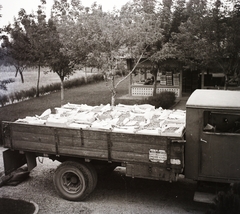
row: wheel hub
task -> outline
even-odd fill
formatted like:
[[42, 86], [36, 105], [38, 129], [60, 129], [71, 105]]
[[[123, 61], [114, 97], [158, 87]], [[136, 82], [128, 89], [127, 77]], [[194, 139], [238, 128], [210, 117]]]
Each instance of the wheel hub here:
[[81, 190], [81, 182], [78, 176], [75, 174], [71, 172], [67, 172], [69, 173], [65, 173], [62, 177], [63, 185], [67, 191], [71, 193], [75, 193], [79, 191], [80, 188]]

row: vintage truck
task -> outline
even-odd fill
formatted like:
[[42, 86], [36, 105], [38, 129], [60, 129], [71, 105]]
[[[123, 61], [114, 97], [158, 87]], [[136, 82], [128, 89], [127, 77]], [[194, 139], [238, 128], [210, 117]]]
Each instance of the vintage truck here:
[[[167, 181], [177, 181], [178, 175], [183, 174], [186, 178], [198, 181], [205, 181], [227, 183], [240, 182], [240, 91], [206, 90], [195, 90], [187, 101], [183, 128], [178, 132], [171, 134], [153, 130], [147, 130], [138, 132], [131, 129], [109, 129], [100, 124], [99, 128], [89, 128], [88, 124], [75, 123], [75, 125], [68, 126], [62, 121], [57, 123], [54, 117], [47, 123], [40, 119], [40, 123], [26, 123], [26, 121], [2, 122], [4, 148], [9, 148], [3, 152], [5, 175], [9, 174], [26, 163], [30, 172], [37, 164], [36, 157], [47, 157], [61, 162], [54, 174], [53, 179], [56, 190], [61, 197], [68, 200], [79, 201], [84, 199], [93, 191], [97, 184], [98, 171], [109, 169], [113, 169], [118, 166], [126, 167], [126, 176]], [[62, 109], [58, 109], [63, 115], [69, 113]], [[178, 128], [183, 126], [176, 121]], [[116, 109], [115, 114], [119, 113], [120, 109]]]

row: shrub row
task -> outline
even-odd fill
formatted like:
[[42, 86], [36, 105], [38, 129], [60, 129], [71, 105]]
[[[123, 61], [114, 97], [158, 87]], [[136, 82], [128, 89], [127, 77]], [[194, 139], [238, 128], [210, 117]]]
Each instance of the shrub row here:
[[156, 96], [149, 97], [146, 101], [147, 103], [152, 105], [156, 108], [162, 107], [163, 109], [167, 109], [171, 107], [175, 103], [176, 97], [174, 92], [170, 92], [166, 91], [155, 95]]
[[[1, 106], [4, 106], [9, 103], [19, 102], [24, 100], [27, 99], [32, 98], [36, 96], [36, 88], [33, 87], [27, 90], [21, 90], [17, 92], [9, 94], [9, 95], [0, 94], [0, 102]], [[95, 83], [103, 80], [103, 78], [102, 74], [95, 74], [87, 76], [87, 78], [83, 77], [65, 81], [64, 84], [64, 88], [71, 88], [91, 83]], [[59, 83], [54, 83], [52, 84], [40, 87], [39, 92], [39, 96], [44, 95], [50, 93], [50, 92], [59, 91], [61, 87], [61, 84]]]

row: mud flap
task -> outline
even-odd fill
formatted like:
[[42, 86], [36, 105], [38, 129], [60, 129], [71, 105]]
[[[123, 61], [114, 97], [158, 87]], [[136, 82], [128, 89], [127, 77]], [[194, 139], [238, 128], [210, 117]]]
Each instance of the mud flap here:
[[34, 153], [30, 153], [20, 154], [19, 151], [12, 151], [9, 149], [5, 151], [3, 151], [4, 169], [5, 175], [7, 175], [14, 171], [20, 167], [27, 163], [28, 167], [28, 171], [30, 171], [37, 165], [36, 162], [36, 155], [35, 157]]

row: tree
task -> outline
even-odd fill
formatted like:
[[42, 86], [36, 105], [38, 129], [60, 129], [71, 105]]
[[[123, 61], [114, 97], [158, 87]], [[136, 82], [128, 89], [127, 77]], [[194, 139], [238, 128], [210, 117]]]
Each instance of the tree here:
[[173, 44], [177, 46], [178, 59], [183, 60], [188, 66], [194, 70], [198, 68], [203, 69], [211, 68], [213, 65], [224, 73], [226, 78], [226, 82], [227, 84], [228, 75], [233, 74], [239, 71], [239, 53], [240, 51], [238, 43], [239, 37], [239, 19], [236, 8], [233, 10], [222, 2], [218, 0], [215, 1], [213, 5], [209, 6], [209, 2], [197, 0], [193, 0], [189, 2], [187, 9], [188, 9], [189, 16], [188, 20], [179, 27], [179, 33], [173, 35]]
[[51, 18], [48, 23], [49, 31], [48, 30], [49, 40], [49, 47], [48, 45], [49, 57], [47, 63], [51, 70], [50, 70], [58, 75], [61, 81], [61, 105], [63, 104], [64, 98], [64, 85], [63, 85], [65, 77], [68, 77], [73, 74], [74, 70], [74, 64], [71, 63], [71, 61], [68, 56], [64, 54], [61, 50], [63, 46], [60, 40], [58, 32], [54, 22]]
[[6, 91], [7, 89], [7, 84], [14, 82], [14, 79], [7, 79], [5, 80], [0, 80], [0, 90], [2, 90]]
[[66, 0], [55, 0], [52, 9], [52, 16], [49, 22], [50, 37], [52, 38], [52, 42], [49, 45], [50, 61], [49, 59], [48, 63], [50, 67], [53, 72], [57, 73], [61, 80], [61, 103], [63, 100], [63, 84], [64, 78], [70, 76], [74, 71], [74, 66], [84, 64], [85, 60], [86, 60], [89, 53], [88, 37], [87, 32], [84, 28], [85, 26], [83, 20], [83, 16], [85, 9], [79, 0], [74, 0], [70, 1]]
[[[173, 2], [170, 0], [166, 0], [159, 4], [154, 0], [149, 1], [145, 0], [135, 0], [133, 5], [130, 6], [130, 14], [134, 14], [134, 21], [133, 23], [134, 25], [132, 34], [135, 41], [133, 41], [133, 49], [137, 50], [137, 53], [144, 52], [144, 58], [152, 62], [152, 67], [151, 71], [154, 77], [154, 88], [153, 95], [157, 94], [156, 93], [156, 84], [157, 74], [161, 66], [162, 61], [164, 61], [173, 55], [170, 55], [168, 43], [169, 42], [172, 18], [172, 8]], [[135, 36], [135, 32], [137, 32], [138, 37]]]
[[[9, 41], [7, 36], [3, 35], [0, 37], [0, 41], [3, 40], [2, 44], [1, 42], [0, 53], [0, 61], [3, 61], [5, 56], [6, 56], [6, 48], [8, 45]], [[14, 80], [10, 78], [11, 79], [1, 80], [0, 81], [0, 90], [7, 90], [7, 86], [6, 85], [10, 83], [14, 82]], [[2, 9], [2, 5], [0, 5], [0, 10]], [[0, 15], [0, 19], [2, 17], [1, 13]], [[2, 30], [3, 29], [0, 29], [0, 34]], [[0, 65], [2, 64], [1, 62]]]
[[47, 50], [48, 50], [49, 41], [48, 28], [45, 14], [43, 10], [41, 5], [39, 6], [38, 7], [37, 14], [26, 14], [25, 10], [20, 10], [18, 20], [21, 24], [23, 26], [24, 30], [25, 31], [30, 43], [30, 47], [29, 51], [31, 52], [31, 63], [28, 65], [35, 66], [38, 68], [37, 82], [36, 93], [36, 97], [40, 96], [39, 95], [39, 91], [40, 75], [41, 67], [46, 66], [46, 63], [48, 55], [49, 54]]
[[59, 39], [62, 44], [61, 50], [65, 55], [69, 57], [69, 58], [73, 64], [83, 64], [86, 59], [89, 52], [89, 46], [90, 38], [85, 29], [86, 25], [84, 23], [84, 17], [86, 13], [84, 8], [79, 0], [55, 0], [52, 10], [52, 20], [54, 21], [57, 28], [57, 32], [59, 33]]
[[[149, 1], [145, 0], [136, 0], [128, 3], [122, 7], [121, 11], [116, 11], [109, 16], [103, 17], [111, 20], [107, 21], [103, 22], [109, 24], [100, 26], [105, 26], [101, 32], [106, 41], [99, 40], [103, 44], [108, 57], [107, 63], [108, 67], [108, 75], [111, 80], [111, 84], [108, 85], [112, 93], [112, 105], [114, 105], [115, 98], [116, 94], [116, 88], [125, 78], [124, 78], [115, 84], [114, 78], [115, 70], [116, 58], [120, 56], [127, 56], [135, 59], [135, 66], [126, 77], [133, 73], [136, 67], [140, 63], [140, 59], [145, 58], [153, 61], [152, 71], [156, 81], [157, 72], [158, 70], [156, 64], [160, 61], [153, 56], [157, 49], [161, 49], [164, 39], [166, 39], [164, 33], [164, 28], [169, 29], [167, 26], [167, 21], [163, 22], [162, 18], [156, 12], [158, 8], [157, 1], [153, 0]], [[154, 84], [156, 92], [156, 82]], [[166, 5], [170, 2], [166, 1]], [[167, 29], [166, 32], [167, 35]]]
[[105, 63], [105, 54], [103, 49], [105, 44], [101, 44], [99, 41], [102, 35], [102, 28], [101, 30], [102, 22], [102, 17], [106, 15], [102, 10], [101, 6], [94, 3], [91, 7], [87, 7], [82, 11], [81, 18], [79, 18], [82, 28], [81, 30], [85, 32], [85, 36], [84, 40], [88, 48], [88, 53], [86, 58], [80, 62], [83, 67], [89, 67], [93, 68], [94, 67], [98, 69], [98, 70], [102, 69]]
[[31, 63], [31, 44], [27, 35], [23, 28], [21, 27], [20, 22], [15, 19], [13, 26], [8, 25], [4, 30], [6, 32], [10, 35], [11, 39], [10, 41], [6, 35], [4, 38], [5, 42], [3, 43], [5, 50], [6, 48], [5, 57], [5, 62], [10, 65], [14, 66], [16, 70], [16, 72], [15, 77], [19, 73], [21, 77], [22, 83], [24, 83], [23, 72], [26, 67]]

